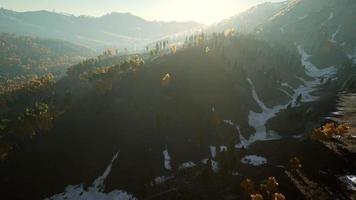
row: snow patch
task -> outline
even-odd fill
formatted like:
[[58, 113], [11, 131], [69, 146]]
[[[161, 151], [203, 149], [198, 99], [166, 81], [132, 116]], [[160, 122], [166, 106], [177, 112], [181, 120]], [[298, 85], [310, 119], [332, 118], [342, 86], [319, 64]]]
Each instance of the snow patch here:
[[172, 170], [171, 163], [171, 158], [169, 154], [167, 147], [163, 152], [164, 160], [164, 168], [168, 170]]
[[302, 64], [305, 68], [305, 73], [314, 80], [308, 81], [300, 78], [302, 81], [304, 83], [297, 88], [293, 90], [293, 94], [289, 96], [291, 96], [291, 100], [285, 104], [277, 105], [269, 109], [259, 98], [256, 91], [253, 83], [251, 79], [247, 79], [251, 87], [252, 96], [263, 112], [257, 113], [253, 111], [249, 111], [248, 121], [249, 125], [255, 129], [255, 133], [247, 139], [247, 146], [257, 141], [273, 140], [282, 138], [278, 134], [272, 131], [267, 131], [266, 126], [267, 121], [272, 118], [278, 113], [282, 110], [287, 108], [290, 103], [293, 107], [297, 106], [296, 99], [301, 95], [301, 102], [309, 102], [317, 100], [319, 97], [311, 95], [322, 82], [322, 79], [326, 80], [334, 75], [336, 70], [335, 67], [330, 67], [322, 69], [317, 68], [314, 64], [309, 61], [310, 55], [308, 55], [300, 45], [297, 47], [298, 51], [301, 56], [301, 60]]
[[328, 20], [332, 20], [334, 17], [334, 13], [332, 11], [329, 16]]
[[215, 112], [215, 107], [213, 107], [211, 108], [212, 112]]
[[155, 178], [151, 183], [151, 185], [157, 185], [162, 184], [169, 180], [173, 178], [173, 176], [159, 176]]
[[237, 176], [242, 175], [236, 171], [233, 171], [232, 174], [232, 176]]
[[337, 29], [332, 35], [330, 40], [329, 41], [333, 43], [337, 43], [337, 41], [335, 39], [340, 30], [341, 26], [339, 25]]
[[234, 148], [242, 148], [248, 146], [248, 142], [244, 137], [241, 132], [240, 127], [232, 122], [232, 120], [222, 120], [227, 124], [233, 126], [236, 128], [238, 134], [238, 138], [240, 142], [234, 146], [236, 147]]
[[292, 138], [296, 139], [300, 139], [304, 136], [301, 134], [299, 135], [293, 135]]
[[117, 159], [119, 152], [117, 152], [114, 156], [106, 169], [103, 174], [96, 179], [90, 187], [86, 188], [84, 188], [83, 184], [77, 185], [71, 185], [67, 186], [64, 192], [45, 199], [46, 200], [136, 200], [136, 198], [132, 195], [127, 193], [127, 192], [120, 190], [115, 190], [109, 193], [104, 193], [103, 191], [105, 186], [104, 182], [108, 176], [110, 174], [113, 162]]
[[214, 158], [216, 158], [216, 148], [217, 147], [213, 146], [208, 147], [210, 148], [211, 157]]
[[354, 53], [353, 54], [349, 54], [348, 57], [348, 58], [352, 60], [353, 64], [356, 64], [356, 47], [354, 47]]
[[266, 124], [268, 120], [276, 116], [277, 113], [281, 110], [287, 107], [287, 105], [278, 105], [272, 108], [268, 108], [259, 98], [255, 89], [253, 82], [248, 78], [247, 80], [250, 84], [251, 88], [252, 96], [262, 110], [262, 112], [261, 113], [257, 113], [253, 111], [250, 111], [248, 116], [249, 122], [248, 120], [249, 125], [253, 127], [256, 131], [248, 140], [248, 145], [249, 145], [257, 141], [280, 139], [278, 135], [271, 131], [267, 132], [266, 128]]
[[191, 168], [195, 167], [196, 165], [194, 162], [190, 161], [183, 163], [179, 166], [179, 170]]
[[224, 152], [226, 152], [228, 148], [226, 148], [228, 147], [223, 145], [221, 146], [220, 147], [220, 152], [226, 151]]
[[329, 17], [320, 25], [323, 26], [326, 24], [326, 23], [334, 18], [334, 13], [332, 12], [330, 12]]
[[[211, 159], [210, 158], [211, 162], [211, 168], [214, 173], [217, 173], [219, 170], [218, 162]], [[202, 162], [202, 163], [207, 164], [208, 164], [209, 159], [205, 158], [207, 159], [203, 159]]]
[[335, 74], [336, 69], [334, 68], [336, 67], [330, 67], [322, 69], [317, 68], [315, 65], [308, 60], [311, 56], [312, 55], [308, 55], [300, 45], [297, 46], [298, 51], [302, 58], [302, 65], [304, 65], [306, 70], [307, 75], [315, 79], [317, 79], [323, 77], [323, 76], [328, 78]]
[[232, 120], [222, 120], [227, 124], [233, 126], [234, 126], [234, 122], [233, 124]]
[[293, 89], [293, 87], [291, 87], [287, 82], [283, 82], [282, 81], [281, 86], [291, 88], [289, 89]]
[[345, 185], [348, 190], [352, 191], [356, 191], [356, 176], [354, 175], [345, 175], [347, 176], [343, 176], [339, 177], [339, 180]]
[[264, 157], [262, 157], [254, 155], [250, 155], [246, 156], [241, 159], [241, 163], [246, 164], [252, 165], [255, 166], [259, 166], [263, 165], [267, 163], [267, 159]]
[[286, 90], [279, 88], [278, 90], [285, 94], [292, 99], [293, 99], [293, 96], [290, 95], [289, 92], [286, 91]]
[[308, 17], [308, 14], [305, 15], [301, 17], [298, 17], [299, 20], [302, 20]]

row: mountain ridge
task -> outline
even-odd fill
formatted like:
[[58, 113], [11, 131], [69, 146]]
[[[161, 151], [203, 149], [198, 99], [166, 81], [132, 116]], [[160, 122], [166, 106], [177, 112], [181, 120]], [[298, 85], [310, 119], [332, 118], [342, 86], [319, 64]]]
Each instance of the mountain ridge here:
[[40, 11], [18, 12], [2, 8], [0, 11], [0, 28], [3, 32], [14, 33], [22, 35], [33, 35], [41, 37], [46, 37], [65, 40], [101, 51], [102, 50], [109, 47], [132, 48], [136, 46], [142, 47], [149, 42], [178, 32], [181, 32], [204, 26], [194, 21], [181, 22], [169, 21], [171, 22], [153, 21], [149, 21], [129, 13], [123, 13], [113, 12], [99, 17], [77, 16], [52, 12], [44, 10]]

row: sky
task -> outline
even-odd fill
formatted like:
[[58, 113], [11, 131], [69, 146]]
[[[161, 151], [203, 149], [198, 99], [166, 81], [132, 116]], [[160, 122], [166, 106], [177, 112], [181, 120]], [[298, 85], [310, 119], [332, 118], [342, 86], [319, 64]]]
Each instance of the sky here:
[[254, 5], [265, 2], [279, 2], [284, 0], [0, 0], [0, 7], [17, 11], [23, 11], [46, 10], [77, 15], [101, 16], [113, 12], [129, 12], [148, 20], [169, 21], [195, 21], [206, 24], [208, 25], [237, 14], [245, 10]]

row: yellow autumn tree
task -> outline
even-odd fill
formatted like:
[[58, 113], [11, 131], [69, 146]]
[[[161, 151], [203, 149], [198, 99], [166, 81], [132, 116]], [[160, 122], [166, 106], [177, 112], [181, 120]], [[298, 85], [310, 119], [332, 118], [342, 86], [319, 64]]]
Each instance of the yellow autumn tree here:
[[272, 197], [272, 200], [286, 200], [285, 196], [281, 193], [274, 193]]
[[172, 80], [172, 78], [170, 74], [168, 73], [166, 74], [165, 75], [161, 80], [161, 85], [164, 86], [168, 86]]
[[249, 178], [245, 179], [245, 180], [240, 183], [242, 184], [240, 184], [245, 193], [249, 195], [254, 194], [255, 191], [254, 186], [254, 182], [250, 179]]
[[316, 140], [328, 140], [336, 136], [340, 136], [340, 137], [344, 136], [344, 134], [348, 132], [350, 128], [349, 126], [345, 124], [341, 124], [337, 125], [337, 124], [330, 122], [332, 123], [327, 123], [319, 128], [315, 129], [311, 135], [311, 139]]
[[4, 160], [8, 155], [9, 152], [12, 148], [10, 145], [3, 141], [0, 141], [0, 160]]
[[175, 54], [177, 52], [177, 48], [176, 45], [171, 45], [170, 49], [171, 51], [171, 53]]
[[251, 200], [263, 200], [263, 196], [261, 194], [255, 193], [257, 194], [251, 194], [250, 197]]
[[205, 49], [205, 53], [209, 53], [210, 52], [210, 48], [207, 46]]
[[276, 179], [275, 177], [268, 177], [267, 182], [267, 189], [269, 193], [273, 193], [277, 192], [279, 184]]
[[297, 170], [301, 168], [302, 168], [302, 166], [299, 158], [297, 157], [292, 157], [294, 158], [290, 159], [289, 164], [290, 162], [290, 166], [292, 170]]

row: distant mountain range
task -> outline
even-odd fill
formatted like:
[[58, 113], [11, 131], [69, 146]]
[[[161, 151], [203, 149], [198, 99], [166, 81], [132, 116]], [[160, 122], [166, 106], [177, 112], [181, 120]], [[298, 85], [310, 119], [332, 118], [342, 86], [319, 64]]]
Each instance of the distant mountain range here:
[[196, 28], [203, 27], [203, 25], [195, 22], [170, 22], [148, 21], [128, 13], [116, 13], [116, 12], [99, 17], [79, 16], [69, 15], [45, 11], [17, 12], [5, 9], [0, 9], [0, 28], [1, 32], [14, 33], [22, 35], [28, 35], [66, 40], [78, 44], [98, 50], [102, 50], [108, 47], [128, 48], [141, 47], [149, 42], [158, 40], [169, 35], [190, 30]]
[[17, 12], [0, 8], [0, 32], [11, 33], [28, 36], [65, 40], [100, 52], [105, 49], [113, 47], [123, 51], [126, 47], [130, 50], [140, 50], [146, 45], [154, 43], [163, 38], [170, 38], [171, 43], [183, 41], [186, 36], [201, 30], [208, 32], [221, 32], [234, 27], [238, 33], [249, 33], [269, 42], [283, 44], [294, 49], [296, 44], [303, 45], [308, 53], [314, 54], [314, 61], [319, 62], [325, 58], [333, 58], [333, 63], [330, 59], [327, 64], [331, 64], [352, 58], [356, 61], [356, 25], [352, 19], [356, 19], [356, 1], [352, 0], [288, 0], [283, 2], [271, 3], [271, 2], [260, 4], [245, 11], [208, 27], [195, 22], [167, 22], [149, 21], [128, 13], [112, 13], [99, 17], [77, 16], [46, 11]]

